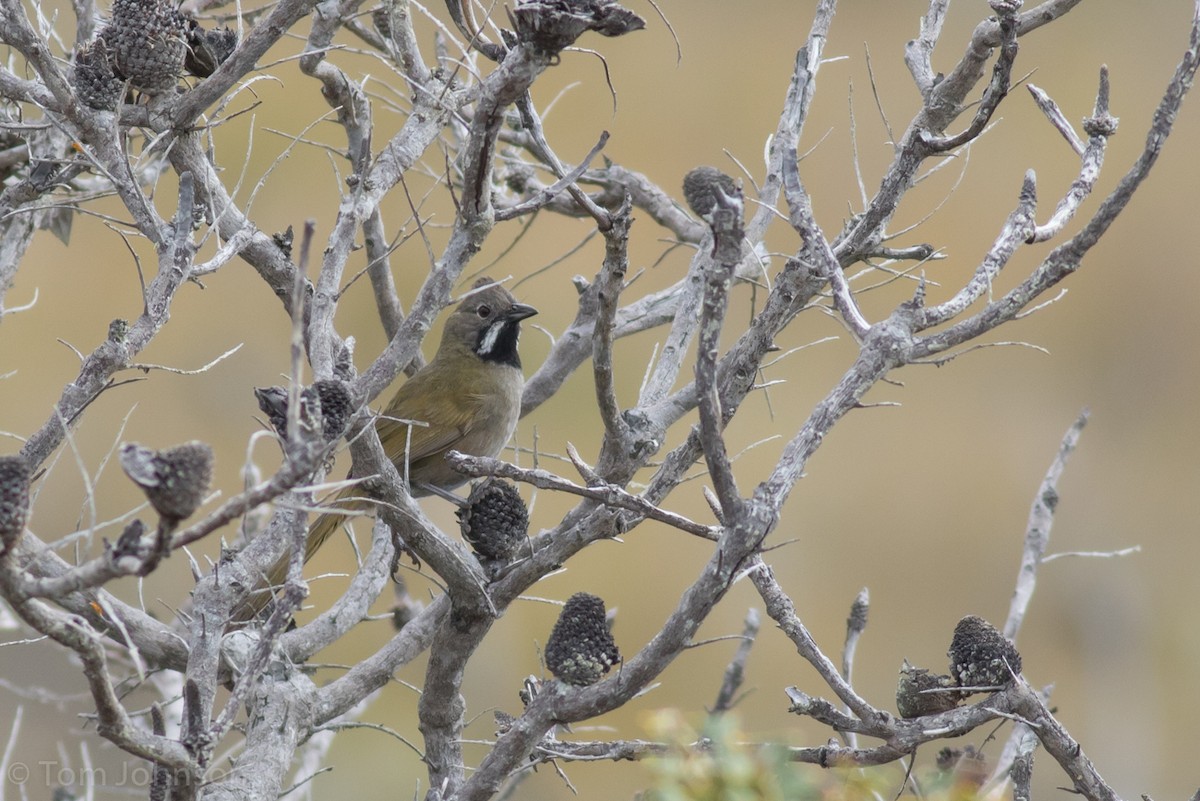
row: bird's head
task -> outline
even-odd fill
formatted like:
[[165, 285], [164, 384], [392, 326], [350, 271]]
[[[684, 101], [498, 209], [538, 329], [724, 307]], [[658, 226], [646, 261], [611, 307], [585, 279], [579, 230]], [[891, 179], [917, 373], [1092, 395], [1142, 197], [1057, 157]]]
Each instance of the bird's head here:
[[520, 368], [521, 364], [517, 348], [521, 321], [538, 313], [532, 306], [519, 303], [504, 287], [487, 278], [480, 278], [476, 282], [471, 293], [455, 309], [446, 322], [439, 353], [467, 350], [484, 361]]

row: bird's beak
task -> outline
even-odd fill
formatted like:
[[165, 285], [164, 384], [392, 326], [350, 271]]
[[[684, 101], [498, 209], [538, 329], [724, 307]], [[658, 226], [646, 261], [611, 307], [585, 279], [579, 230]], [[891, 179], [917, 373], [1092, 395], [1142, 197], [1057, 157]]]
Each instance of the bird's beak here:
[[532, 317], [538, 313], [537, 309], [529, 305], [518, 303], [513, 303], [510, 307], [505, 316], [509, 321], [520, 321]]

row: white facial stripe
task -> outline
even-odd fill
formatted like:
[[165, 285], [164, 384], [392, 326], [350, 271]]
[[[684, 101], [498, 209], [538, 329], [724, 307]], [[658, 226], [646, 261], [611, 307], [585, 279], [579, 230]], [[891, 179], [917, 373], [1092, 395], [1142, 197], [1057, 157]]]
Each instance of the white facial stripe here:
[[507, 322], [503, 320], [494, 321], [487, 329], [479, 345], [478, 352], [480, 356], [485, 356], [490, 355], [495, 347], [498, 338], [503, 328]]

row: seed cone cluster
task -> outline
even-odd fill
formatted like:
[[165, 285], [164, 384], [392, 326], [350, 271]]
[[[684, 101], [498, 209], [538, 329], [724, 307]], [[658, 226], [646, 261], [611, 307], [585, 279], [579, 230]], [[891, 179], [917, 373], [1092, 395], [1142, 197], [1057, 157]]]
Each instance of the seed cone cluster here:
[[150, 94], [160, 94], [174, 89], [182, 72], [187, 46], [187, 20], [169, 0], [114, 0], [111, 21], [100, 34], [108, 46], [115, 72], [127, 80], [132, 88]]
[[950, 674], [942, 675], [910, 665], [906, 659], [901, 668], [896, 693], [897, 709], [905, 719], [940, 713], [955, 708], [962, 700], [975, 693], [999, 690], [1013, 681], [1022, 669], [1021, 656], [1011, 641], [982, 617], [970, 615], [962, 618], [956, 626], [948, 653]]
[[[315, 426], [318, 420], [326, 440], [332, 440], [340, 436], [350, 421], [354, 406], [349, 390], [343, 382], [333, 379], [319, 380], [301, 392], [300, 424]], [[285, 387], [273, 386], [265, 388], [256, 388], [255, 393], [260, 409], [266, 414], [273, 428], [282, 436], [287, 437], [288, 391]]]
[[114, 0], [111, 18], [94, 40], [81, 46], [76, 54], [72, 72], [74, 85], [82, 102], [93, 109], [115, 111], [122, 100], [126, 86], [149, 96], [173, 92], [184, 71], [201, 78], [209, 76], [230, 56], [238, 42], [236, 32], [222, 28], [208, 31], [178, 10], [173, 0]]

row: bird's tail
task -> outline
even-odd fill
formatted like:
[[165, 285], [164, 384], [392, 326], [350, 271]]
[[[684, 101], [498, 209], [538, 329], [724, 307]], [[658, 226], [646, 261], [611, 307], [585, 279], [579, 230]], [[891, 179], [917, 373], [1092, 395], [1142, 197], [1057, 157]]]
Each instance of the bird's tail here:
[[[369, 506], [355, 486], [351, 485], [340, 491], [334, 498], [323, 502], [323, 506], [334, 507], [345, 512], [333, 512], [320, 515], [310, 527], [306, 539], [304, 562], [308, 562], [328, 539], [339, 529], [346, 518], [346, 512], [364, 509]], [[286, 581], [289, 555], [285, 553], [266, 574], [263, 582], [249, 596], [239, 609], [235, 611], [233, 619], [235, 623], [246, 623], [259, 616], [274, 596], [276, 590]]]

